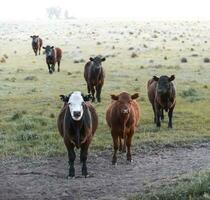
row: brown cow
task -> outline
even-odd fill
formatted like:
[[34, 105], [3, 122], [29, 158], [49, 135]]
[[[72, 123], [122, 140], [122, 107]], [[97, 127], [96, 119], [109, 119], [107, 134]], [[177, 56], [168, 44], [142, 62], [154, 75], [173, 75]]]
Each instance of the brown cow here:
[[98, 118], [95, 110], [93, 106], [87, 101], [91, 100], [89, 95], [85, 96], [80, 92], [76, 91], [68, 95], [69, 96], [60, 95], [62, 100], [64, 101], [64, 105], [58, 117], [57, 123], [59, 132], [63, 139], [68, 152], [69, 164], [69, 177], [74, 177], [75, 175], [74, 163], [76, 156], [74, 149], [76, 147], [81, 149], [80, 156], [80, 160], [82, 163], [82, 174], [86, 177], [88, 173], [86, 163], [88, 151], [88, 148], [91, 142], [93, 136], [97, 128], [98, 124]]
[[105, 76], [103, 68], [101, 63], [105, 61], [107, 59], [103, 58], [99, 57], [101, 56], [97, 56], [94, 58], [91, 57], [89, 62], [86, 63], [84, 70], [84, 77], [87, 83], [87, 89], [89, 94], [91, 92], [93, 98], [92, 99], [93, 103], [95, 100], [95, 89], [96, 91], [96, 97], [98, 102], [101, 102], [101, 93], [102, 87], [104, 83], [104, 78]]
[[148, 93], [149, 100], [152, 105], [154, 114], [154, 123], [156, 123], [157, 127], [160, 127], [161, 125], [160, 119], [164, 119], [164, 110], [169, 113], [168, 114], [169, 120], [168, 124], [168, 128], [172, 128], [172, 118], [173, 112], [176, 102], [176, 93], [175, 88], [172, 82], [175, 78], [174, 74], [170, 77], [166, 76], [160, 76], [160, 78], [159, 78], [155, 76], [151, 79], [149, 80], [147, 85]]
[[37, 55], [38, 50], [39, 52], [39, 56], [40, 54], [41, 48], [43, 43], [41, 37], [40, 39], [38, 35], [34, 35], [29, 37], [33, 38], [32, 39], [32, 48], [34, 51], [36, 57]]
[[57, 61], [58, 67], [58, 73], [60, 70], [60, 63], [62, 56], [62, 51], [61, 49], [57, 47], [58, 48], [54, 48], [54, 46], [49, 46], [49, 45], [45, 47], [42, 48], [45, 49], [46, 58], [46, 62], [48, 66], [49, 73], [52, 74], [55, 70], [55, 65]]
[[[112, 164], [116, 164], [117, 158], [116, 154], [118, 149], [118, 146], [120, 151], [125, 151], [126, 145], [127, 147], [127, 160], [131, 162], [131, 149], [130, 151], [132, 137], [134, 133], [136, 127], [139, 121], [140, 117], [140, 110], [138, 105], [136, 101], [134, 100], [139, 97], [138, 93], [131, 95], [126, 92], [122, 92], [121, 94], [117, 95], [111, 95], [111, 99], [113, 100], [109, 106], [107, 111], [106, 114], [106, 120], [108, 125], [111, 129], [112, 139], [113, 137], [114, 154], [112, 160]], [[122, 139], [124, 139], [124, 143], [122, 146]]]

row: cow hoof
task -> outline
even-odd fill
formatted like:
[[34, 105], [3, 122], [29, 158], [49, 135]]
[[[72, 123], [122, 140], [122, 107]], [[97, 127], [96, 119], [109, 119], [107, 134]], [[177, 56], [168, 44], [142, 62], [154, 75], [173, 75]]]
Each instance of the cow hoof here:
[[112, 161], [112, 165], [116, 166], [117, 164], [117, 162], [116, 161]]
[[75, 179], [75, 176], [71, 176], [69, 174], [66, 178], [69, 180], [70, 179]]
[[49, 70], [49, 74], [52, 74], [54, 72], [50, 71]]
[[162, 124], [158, 123], [155, 125], [159, 128], [162, 126], [160, 125]]
[[134, 161], [132, 160], [127, 160], [126, 163], [128, 164], [130, 164]]
[[85, 174], [87, 175], [83, 175], [85, 179], [86, 178], [90, 177], [89, 174]]

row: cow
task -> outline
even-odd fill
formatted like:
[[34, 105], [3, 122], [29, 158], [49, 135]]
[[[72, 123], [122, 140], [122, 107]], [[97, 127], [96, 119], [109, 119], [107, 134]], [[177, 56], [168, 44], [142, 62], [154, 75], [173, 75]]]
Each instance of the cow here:
[[161, 127], [161, 122], [164, 118], [164, 110], [169, 113], [168, 114], [169, 121], [168, 124], [168, 128], [172, 128], [172, 121], [173, 111], [176, 104], [176, 91], [173, 83], [171, 82], [175, 79], [175, 75], [171, 75], [170, 77], [163, 75], [165, 76], [156, 77], [158, 76], [153, 76], [153, 78], [149, 80], [147, 84], [148, 96], [149, 100], [152, 105], [153, 110], [154, 114], [154, 124], [155, 122], [157, 127]]
[[96, 97], [98, 102], [101, 102], [101, 92], [104, 81], [105, 75], [104, 70], [102, 66], [102, 62], [103, 62], [107, 59], [104, 57], [97, 56], [93, 58], [91, 56], [89, 60], [86, 64], [84, 68], [84, 77], [87, 83], [87, 89], [89, 94], [91, 92], [93, 98], [92, 99], [93, 103], [95, 100], [95, 90], [96, 92]]
[[45, 49], [46, 58], [46, 62], [48, 66], [49, 73], [52, 74], [55, 70], [55, 65], [57, 61], [58, 67], [58, 72], [60, 72], [60, 64], [62, 56], [62, 50], [59, 48], [58, 47], [54, 48], [54, 46], [50, 46], [48, 45], [45, 47], [42, 48]]
[[34, 35], [29, 37], [33, 38], [32, 39], [32, 48], [34, 51], [36, 57], [37, 55], [38, 50], [39, 52], [39, 56], [40, 54], [41, 48], [43, 43], [41, 38], [37, 35]]
[[[114, 153], [112, 159], [112, 164], [115, 165], [117, 161], [117, 151], [118, 149], [123, 152], [125, 152], [127, 145], [127, 161], [131, 162], [132, 158], [131, 157], [131, 147], [132, 137], [134, 133], [140, 119], [140, 108], [137, 103], [135, 99], [139, 97], [138, 93], [131, 95], [126, 92], [123, 92], [118, 95], [113, 95], [112, 93], [111, 97], [112, 101], [107, 110], [106, 115], [106, 119], [107, 123], [111, 130], [111, 133], [113, 141]], [[124, 140], [124, 142], [122, 145], [122, 140]]]
[[62, 108], [58, 117], [57, 124], [59, 132], [63, 139], [68, 152], [69, 164], [69, 172], [68, 177], [74, 177], [75, 173], [74, 162], [76, 157], [75, 150], [74, 152], [75, 147], [81, 149], [80, 154], [80, 160], [82, 164], [82, 175], [86, 177], [88, 175], [86, 162], [87, 160], [88, 149], [90, 144], [98, 125], [98, 117], [96, 111], [89, 101], [91, 99], [90, 95], [84, 96], [80, 91], [76, 91], [66, 95], [60, 95], [61, 99], [64, 103], [63, 108]]

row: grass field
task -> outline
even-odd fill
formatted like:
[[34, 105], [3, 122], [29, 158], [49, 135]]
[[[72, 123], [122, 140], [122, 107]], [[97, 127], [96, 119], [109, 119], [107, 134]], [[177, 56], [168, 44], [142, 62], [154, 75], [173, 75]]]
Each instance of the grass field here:
[[[142, 118], [134, 139], [134, 143], [140, 144], [148, 141], [165, 143], [186, 142], [197, 140], [209, 139], [210, 135], [210, 107], [208, 106], [210, 98], [210, 63], [204, 63], [203, 59], [208, 56], [210, 46], [208, 39], [208, 31], [210, 27], [208, 23], [194, 22], [149, 22], [145, 23], [129, 22], [84, 22], [70, 21], [34, 24], [24, 23], [1, 24], [0, 52], [2, 57], [5, 53], [8, 57], [5, 63], [0, 64], [1, 115], [0, 124], [0, 157], [13, 155], [20, 156], [50, 156], [66, 152], [58, 133], [55, 120], [63, 103], [59, 99], [59, 94], [66, 94], [71, 91], [80, 90], [86, 93], [86, 84], [83, 77], [84, 63], [73, 63], [78, 60], [83, 59], [87, 62], [91, 55], [99, 55], [107, 56], [107, 60], [104, 64], [106, 75], [105, 83], [102, 93], [102, 104], [95, 104], [99, 118], [99, 126], [95, 137], [92, 146], [98, 148], [103, 148], [112, 143], [110, 134], [105, 119], [105, 112], [110, 100], [110, 93], [119, 94], [122, 90], [130, 93], [139, 92], [140, 96], [138, 101], [141, 106]], [[175, 74], [176, 78], [175, 83], [177, 91], [177, 104], [174, 114], [174, 130], [168, 130], [165, 122], [159, 131], [152, 122], [153, 114], [147, 97], [146, 86], [147, 80], [154, 75]], [[30, 36], [35, 33], [44, 39], [44, 45], [51, 44], [63, 49], [63, 57], [61, 65], [61, 72], [52, 75], [48, 74], [44, 55], [35, 57], [32, 51]], [[187, 57], [188, 63], [179, 62], [182, 57]], [[132, 58], [131, 53], [135, 53], [137, 57]]]
[[[66, 21], [7, 23], [0, 23], [0, 59], [5, 56], [5, 62], [0, 63], [0, 158], [7, 158], [11, 156], [20, 157], [46, 157], [67, 154], [62, 140], [57, 131], [56, 120], [62, 104], [59, 98], [59, 94], [67, 94], [72, 91], [79, 90], [86, 93], [86, 85], [83, 75], [84, 64], [90, 56], [99, 55], [106, 56], [106, 60], [103, 64], [106, 75], [105, 82], [102, 92], [102, 102], [94, 104], [99, 117], [99, 126], [92, 142], [91, 148], [100, 150], [109, 147], [112, 143], [110, 132], [105, 120], [105, 113], [110, 100], [110, 94], [117, 94], [124, 90], [130, 93], [139, 92], [140, 96], [138, 100], [141, 107], [142, 116], [132, 144], [146, 148], [152, 146], [169, 144], [178, 145], [200, 141], [210, 141], [210, 62], [204, 62], [204, 58], [210, 58], [210, 39], [209, 35], [210, 27], [210, 22], [147, 22], [127, 21], [121, 22], [95, 21]], [[154, 75], [172, 75], [176, 76], [175, 82], [177, 93], [177, 104], [174, 112], [173, 125], [173, 130], [167, 129], [167, 116], [159, 131], [153, 123], [153, 112], [147, 97], [146, 85], [148, 80]], [[31, 47], [30, 35], [37, 34], [43, 39], [45, 45], [53, 45], [59, 47], [63, 50], [63, 58], [61, 62], [61, 72], [49, 75], [45, 61], [45, 54], [35, 57]], [[183, 57], [187, 59], [186, 63], [180, 62]]]

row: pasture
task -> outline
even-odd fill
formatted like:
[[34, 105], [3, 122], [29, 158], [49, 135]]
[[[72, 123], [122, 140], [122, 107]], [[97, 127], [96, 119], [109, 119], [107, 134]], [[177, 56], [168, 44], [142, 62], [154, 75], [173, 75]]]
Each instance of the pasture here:
[[[97, 192], [92, 198], [90, 193], [85, 198], [94, 199], [98, 198], [111, 199], [115, 194], [119, 198], [128, 198], [135, 193], [150, 193], [154, 180], [150, 178], [152, 173], [148, 172], [148, 177], [140, 178], [145, 175], [142, 170], [150, 169], [156, 171], [162, 166], [166, 166], [167, 170], [160, 173], [162, 178], [156, 177], [154, 187], [160, 189], [166, 182], [171, 184], [178, 180], [181, 175], [194, 173], [202, 169], [206, 169], [210, 162], [207, 156], [209, 152], [210, 126], [210, 60], [210, 39], [209, 35], [210, 27], [210, 22], [175, 22], [101, 21], [57, 20], [59, 21], [34, 22], [22, 22], [0, 23], [0, 140], [0, 171], [5, 179], [9, 173], [21, 173], [26, 169], [30, 171], [25, 179], [20, 177], [19, 181], [23, 181], [26, 186], [33, 175], [33, 170], [38, 170], [41, 176], [42, 170], [50, 174], [49, 179], [44, 176], [40, 183], [46, 186], [45, 178], [53, 184], [51, 190], [65, 185], [65, 191], [56, 191], [55, 198], [62, 198], [59, 192], [63, 192], [63, 199], [72, 193], [67, 187], [72, 186], [77, 196], [71, 197], [77, 199], [84, 199], [83, 188], [86, 180], [78, 179], [69, 182], [59, 179], [65, 175], [67, 168], [67, 155], [65, 147], [57, 129], [57, 117], [63, 104], [59, 97], [60, 94], [67, 94], [72, 91], [79, 90], [87, 94], [86, 84], [83, 74], [84, 66], [91, 56], [101, 55], [107, 57], [103, 65], [105, 72], [105, 82], [102, 90], [101, 103], [94, 103], [99, 119], [99, 125], [90, 148], [90, 161], [88, 165], [89, 169], [94, 175], [87, 180], [89, 185], [84, 187], [86, 192], [96, 181], [102, 188], [94, 187]], [[133, 139], [133, 147], [134, 161], [129, 167], [126, 163], [123, 155], [117, 169], [111, 167], [112, 145], [112, 138], [105, 119], [106, 110], [111, 100], [110, 94], [118, 94], [124, 90], [132, 94], [137, 92], [141, 95], [137, 101], [140, 105], [142, 114], [140, 122]], [[167, 115], [159, 130], [153, 122], [153, 112], [147, 96], [146, 84], [153, 75], [166, 75], [171, 76], [173, 73], [176, 77], [174, 82], [177, 93], [177, 103], [174, 111], [173, 124], [173, 130], [168, 130], [167, 125], [168, 119]], [[49, 74], [45, 60], [45, 55], [35, 56], [31, 46], [31, 37], [34, 33], [43, 39], [43, 46], [52, 45], [63, 49], [63, 56], [59, 73], [56, 65], [54, 74]], [[111, 191], [110, 180], [117, 186], [117, 180], [123, 179], [127, 180], [124, 173], [135, 168], [130, 177], [136, 177], [133, 190], [126, 190], [125, 186], [132, 182], [122, 181], [122, 188], [116, 193], [117, 187]], [[150, 167], [144, 168], [153, 156], [158, 161], [159, 153], [170, 160], [169, 164], [165, 163], [156, 168], [156, 164], [152, 162]], [[17, 176], [13, 174], [8, 182], [12, 184]], [[17, 190], [13, 195], [10, 190], [11, 198], [20, 195]], [[179, 163], [186, 158], [187, 162], [179, 168]], [[104, 196], [103, 189], [110, 192], [110, 196]], [[32, 197], [37, 193], [31, 194], [26, 192], [26, 198]], [[46, 197], [50, 198], [50, 190], [45, 190]], [[106, 169], [105, 176], [101, 173], [98, 178], [96, 172], [102, 172]], [[41, 196], [41, 189], [36, 192]], [[32, 186], [28, 186], [30, 191]], [[20, 187], [20, 191], [24, 190]]]

